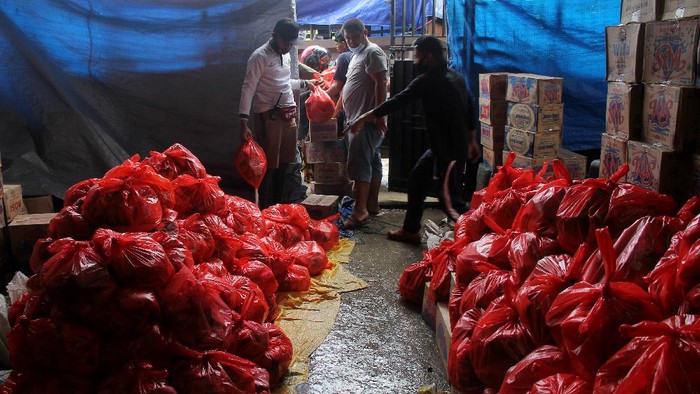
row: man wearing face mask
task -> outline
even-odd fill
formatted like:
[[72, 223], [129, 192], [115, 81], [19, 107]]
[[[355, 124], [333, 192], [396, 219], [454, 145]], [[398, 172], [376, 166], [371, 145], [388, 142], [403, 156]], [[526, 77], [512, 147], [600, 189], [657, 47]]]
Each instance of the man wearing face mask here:
[[418, 99], [422, 100], [430, 146], [414, 166], [409, 176], [407, 212], [401, 229], [389, 231], [387, 235], [388, 239], [408, 243], [421, 243], [420, 229], [425, 199], [437, 180], [439, 202], [444, 211], [452, 219], [456, 221], [460, 214], [467, 210], [466, 196], [455, 193], [460, 185], [449, 184], [461, 179], [458, 175], [467, 165], [467, 172], [475, 179], [476, 169], [475, 165], [481, 156], [480, 149], [476, 137], [476, 128], [475, 109], [467, 93], [465, 80], [455, 71], [448, 67], [441, 41], [433, 36], [421, 36], [414, 43], [414, 63], [419, 74], [405, 89], [382, 104], [358, 117], [348, 128], [353, 134], [358, 132], [366, 122], [377, 119]]
[[[364, 23], [355, 17], [343, 23], [342, 31], [348, 48], [353, 54], [349, 64], [345, 82], [341, 94], [342, 104], [347, 123], [351, 124], [362, 114], [387, 100], [388, 60], [383, 50], [377, 45], [369, 41]], [[386, 131], [386, 120], [382, 117], [378, 117], [371, 124], [367, 123], [356, 134], [348, 135], [348, 154], [347, 167], [348, 177], [355, 182], [354, 196], [355, 200], [354, 210], [343, 223], [345, 229], [353, 229], [361, 226], [368, 220], [370, 215], [379, 212], [378, 196], [382, 177], [382, 164], [379, 149]]]
[[[285, 18], [275, 24], [271, 39], [253, 52], [248, 60], [246, 72], [241, 92], [239, 110], [241, 143], [253, 137], [266, 153], [268, 168], [260, 188], [260, 204], [261, 208], [283, 202], [285, 178], [288, 166], [296, 161], [297, 149], [297, 109], [292, 90], [301, 90], [316, 81], [308, 80], [291, 79], [291, 59], [289, 52], [299, 41], [299, 26], [293, 19]], [[253, 107], [255, 127], [254, 135], [249, 126], [250, 113], [253, 100], [255, 98]]]

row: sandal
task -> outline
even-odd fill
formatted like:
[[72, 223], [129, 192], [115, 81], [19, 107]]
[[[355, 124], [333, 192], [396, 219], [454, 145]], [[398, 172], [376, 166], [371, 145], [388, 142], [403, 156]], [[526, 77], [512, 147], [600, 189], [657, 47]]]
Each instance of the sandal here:
[[351, 214], [347, 216], [347, 217], [342, 223], [344, 228], [350, 230], [358, 228], [363, 226], [369, 221], [369, 217], [364, 219], [365, 220], [361, 220], [354, 216], [354, 215]]

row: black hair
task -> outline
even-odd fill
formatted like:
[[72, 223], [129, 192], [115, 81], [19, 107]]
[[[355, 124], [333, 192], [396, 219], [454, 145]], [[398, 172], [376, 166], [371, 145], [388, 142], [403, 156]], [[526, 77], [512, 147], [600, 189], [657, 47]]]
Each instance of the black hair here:
[[353, 32], [357, 33], [358, 32], [362, 33], [365, 29], [365, 25], [364, 24], [360, 19], [356, 18], [351, 18], [344, 23], [341, 29], [344, 33], [346, 31]]
[[445, 56], [443, 45], [441, 40], [434, 36], [430, 35], [424, 35], [415, 40], [413, 45], [415, 49], [425, 54], [432, 54], [438, 61], [446, 64], [447, 60]]

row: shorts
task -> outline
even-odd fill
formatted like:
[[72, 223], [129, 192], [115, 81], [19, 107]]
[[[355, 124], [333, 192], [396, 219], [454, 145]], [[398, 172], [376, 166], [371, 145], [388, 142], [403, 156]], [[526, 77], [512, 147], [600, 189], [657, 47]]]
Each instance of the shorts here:
[[379, 149], [384, 138], [384, 134], [376, 131], [375, 126], [373, 122], [367, 122], [357, 135], [348, 132], [348, 153], [347, 168], [348, 178], [355, 181], [365, 182], [369, 183], [373, 177], [382, 177], [382, 165], [380, 151]]
[[297, 123], [294, 117], [287, 120], [280, 116], [275, 120], [269, 119], [270, 111], [256, 114], [254, 138], [257, 143], [261, 145], [266, 155], [268, 168], [273, 169], [279, 168], [280, 164], [288, 164], [296, 162], [297, 152]]

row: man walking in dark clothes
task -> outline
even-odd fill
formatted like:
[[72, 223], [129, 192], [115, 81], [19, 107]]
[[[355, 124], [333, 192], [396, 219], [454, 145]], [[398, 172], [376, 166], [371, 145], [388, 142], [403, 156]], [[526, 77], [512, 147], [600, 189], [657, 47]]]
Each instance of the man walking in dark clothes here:
[[422, 36], [414, 42], [414, 61], [419, 75], [403, 91], [356, 119], [348, 128], [351, 132], [356, 133], [365, 122], [384, 116], [416, 100], [421, 99], [424, 111], [430, 147], [416, 163], [409, 176], [407, 212], [401, 229], [389, 231], [387, 237], [391, 240], [410, 243], [421, 243], [420, 231], [425, 199], [437, 180], [438, 197], [444, 212], [455, 221], [467, 208], [466, 197], [450, 192], [450, 183], [466, 164], [476, 164], [482, 155], [476, 137], [476, 122], [473, 105], [467, 93], [465, 80], [455, 71], [448, 67], [441, 41], [433, 36]]

